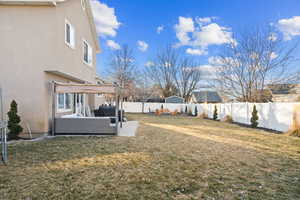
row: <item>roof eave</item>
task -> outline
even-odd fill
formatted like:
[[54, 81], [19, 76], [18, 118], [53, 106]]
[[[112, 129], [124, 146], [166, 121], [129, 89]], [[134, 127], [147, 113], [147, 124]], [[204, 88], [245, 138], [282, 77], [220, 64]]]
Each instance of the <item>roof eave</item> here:
[[49, 6], [56, 6], [57, 3], [63, 2], [66, 0], [0, 0], [0, 5], [34, 5], [38, 6], [42, 5]]
[[92, 11], [91, 4], [90, 6], [90, 1], [88, 0], [87, 3], [88, 8], [87, 11], [90, 24], [93, 37], [94, 37], [94, 42], [96, 46], [96, 53], [101, 53], [101, 49], [100, 44], [97, 33], [96, 28], [96, 27], [93, 14]]

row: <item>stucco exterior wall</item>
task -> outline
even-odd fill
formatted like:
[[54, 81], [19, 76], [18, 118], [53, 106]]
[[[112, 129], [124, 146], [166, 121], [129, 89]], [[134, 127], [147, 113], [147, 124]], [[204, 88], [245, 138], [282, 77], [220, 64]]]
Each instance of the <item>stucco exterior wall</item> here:
[[[50, 98], [49, 81], [54, 80], [68, 82], [73, 81], [61, 77], [48, 74], [44, 71], [55, 70], [69, 74], [77, 78], [94, 84], [96, 73], [96, 50], [86, 11], [82, 9], [80, 0], [73, 0], [57, 4], [57, 6], [8, 6], [0, 5], [0, 86], [3, 90], [4, 110], [4, 114], [8, 111], [10, 102], [15, 99], [19, 106], [19, 114], [23, 122], [22, 124], [26, 131], [25, 122], [29, 124], [32, 132], [47, 132], [49, 128], [49, 115], [50, 109], [49, 102]], [[75, 27], [75, 50], [65, 44], [65, 18]], [[82, 38], [88, 41], [93, 49], [93, 66], [84, 65], [83, 57]], [[94, 101], [94, 96], [88, 101], [93, 107]]]

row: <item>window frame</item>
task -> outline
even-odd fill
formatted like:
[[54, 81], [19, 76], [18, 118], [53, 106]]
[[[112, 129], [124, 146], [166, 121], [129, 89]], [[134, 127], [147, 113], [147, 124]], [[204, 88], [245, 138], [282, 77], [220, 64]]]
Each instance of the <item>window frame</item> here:
[[[72, 112], [73, 110], [72, 106], [74, 101], [74, 95], [73, 95], [70, 93], [58, 93], [57, 96], [57, 113]], [[63, 95], [63, 108], [60, 108], [61, 103], [60, 105], [59, 99], [60, 95]], [[66, 96], [68, 95], [70, 99], [69, 104], [68, 106], [67, 101], [67, 100]], [[67, 107], [70, 106], [69, 108]]]
[[86, 8], [86, 4], [85, 0], [81, 0], [81, 5], [83, 10], [87, 9]]
[[[69, 47], [73, 49], [75, 49], [76, 42], [75, 41], [75, 29], [73, 25], [68, 21], [70, 20], [65, 19], [65, 44]], [[70, 42], [67, 41], [68, 37], [67, 30], [67, 26], [69, 26], [70, 34], [69, 36]]]
[[[83, 42], [82, 41], [83, 47], [82, 46], [83, 52], [83, 62], [87, 65], [91, 67], [93, 66], [93, 51], [92, 47], [89, 43], [88, 41], [83, 38], [82, 40]], [[88, 61], [85, 60], [85, 43], [87, 46], [87, 59]]]

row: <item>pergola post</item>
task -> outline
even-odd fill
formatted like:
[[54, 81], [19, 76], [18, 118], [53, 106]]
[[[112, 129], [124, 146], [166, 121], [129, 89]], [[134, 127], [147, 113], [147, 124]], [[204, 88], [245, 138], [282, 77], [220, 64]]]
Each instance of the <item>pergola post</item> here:
[[51, 85], [51, 98], [52, 96], [51, 100], [52, 98], [51, 103], [52, 108], [51, 117], [51, 135], [54, 136], [55, 134], [55, 120], [56, 104], [56, 97], [55, 86], [55, 82], [52, 82]]
[[119, 95], [117, 91], [116, 93], [116, 109], [115, 107], [116, 112], [115, 110], [116, 114], [115, 112], [116, 117], [115, 121], [116, 127], [116, 135], [118, 135], [119, 131], [119, 115], [118, 117], [119, 109]]

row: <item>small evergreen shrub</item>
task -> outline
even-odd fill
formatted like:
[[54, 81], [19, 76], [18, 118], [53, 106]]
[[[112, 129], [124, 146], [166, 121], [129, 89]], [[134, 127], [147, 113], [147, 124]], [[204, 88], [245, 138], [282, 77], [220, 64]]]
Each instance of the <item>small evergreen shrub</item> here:
[[256, 105], [254, 105], [252, 113], [252, 116], [250, 122], [251, 120], [251, 126], [252, 128], [256, 128], [258, 125], [258, 121], [259, 117], [258, 116], [258, 112], [256, 108]]
[[198, 111], [197, 106], [195, 106], [194, 115], [194, 116], [198, 116]]
[[23, 128], [18, 124], [22, 121], [21, 120], [20, 116], [18, 116], [18, 106], [15, 100], [14, 99], [11, 103], [9, 112], [7, 113], [8, 117], [8, 127], [9, 131], [8, 135], [9, 139], [18, 139], [19, 134], [23, 131]]
[[217, 106], [215, 104], [214, 110], [213, 119], [216, 120], [218, 119], [218, 113]]
[[187, 114], [188, 113], [188, 109], [186, 105], [185, 107], [185, 113]]

